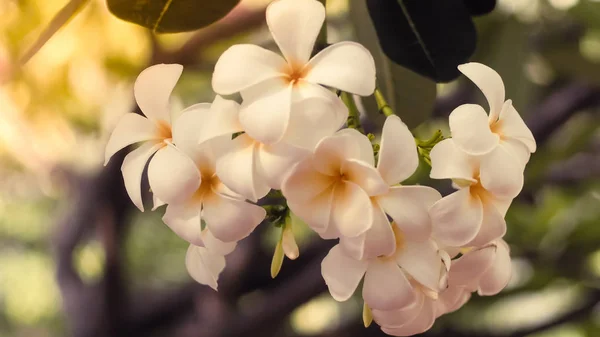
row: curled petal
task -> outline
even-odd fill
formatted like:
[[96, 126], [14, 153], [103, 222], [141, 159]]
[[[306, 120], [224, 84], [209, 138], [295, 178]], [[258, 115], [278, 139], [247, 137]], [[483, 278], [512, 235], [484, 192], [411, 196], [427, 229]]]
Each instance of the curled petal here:
[[499, 74], [491, 68], [485, 65], [478, 63], [472, 62], [464, 64], [458, 66], [458, 69], [474, 83], [477, 85], [487, 99], [490, 109], [490, 120], [496, 120], [502, 108], [505, 98], [505, 90], [503, 82]]
[[201, 234], [201, 219], [200, 215], [201, 209], [201, 204], [172, 204], [167, 206], [163, 219], [164, 223], [176, 234], [183, 239], [192, 244], [198, 246], [204, 246]]
[[137, 208], [142, 211], [144, 210], [141, 193], [141, 181], [143, 172], [147, 162], [151, 156], [161, 148], [164, 144], [148, 142], [143, 144], [143, 145], [129, 153], [124, 159], [121, 169], [126, 190], [130, 198]]
[[487, 272], [494, 262], [497, 248], [493, 245], [490, 245], [485, 247], [471, 250], [459, 258], [453, 261], [450, 271], [448, 283], [448, 287], [462, 287], [474, 292], [478, 287], [479, 281], [486, 272]]
[[514, 139], [519, 141], [527, 147], [530, 152], [536, 152], [536, 142], [531, 131], [527, 126], [520, 115], [513, 106], [511, 100], [508, 100], [503, 108], [498, 121], [499, 132], [505, 137], [509, 139]]
[[171, 122], [169, 100], [172, 92], [183, 70], [183, 66], [178, 64], [158, 64], [145, 69], [139, 75], [134, 85], [134, 95], [137, 103], [144, 115], [154, 121], [163, 121], [169, 123]]
[[500, 146], [481, 158], [480, 176], [481, 185], [495, 197], [505, 199], [516, 197], [520, 192], [523, 186], [524, 181], [523, 172], [523, 168], [517, 159], [502, 146]]
[[262, 221], [266, 217], [266, 212], [262, 207], [248, 203], [247, 202], [216, 193], [210, 193], [203, 201], [203, 217], [210, 232], [220, 241], [229, 242], [239, 241], [249, 235]]
[[474, 239], [481, 227], [483, 216], [483, 206], [480, 198], [472, 196], [468, 188], [464, 188], [453, 193], [439, 200], [431, 207], [430, 211], [433, 227], [433, 235], [437, 240], [443, 244], [456, 247], [463, 245]]
[[290, 119], [292, 85], [280, 87], [276, 90], [269, 91], [263, 96], [252, 101], [244, 101], [239, 116], [241, 125], [243, 126], [245, 132], [251, 137], [263, 143], [272, 144], [277, 142], [282, 139], [287, 129]]
[[396, 259], [400, 267], [410, 275], [417, 281], [424, 286], [434, 291], [439, 291], [440, 277], [441, 279], [443, 265], [441, 256], [438, 253], [437, 245], [431, 240], [421, 242], [407, 241], [403, 241], [403, 246], [399, 248], [399, 252]]
[[368, 305], [373, 309], [382, 310], [392, 310], [404, 308], [413, 304], [417, 299], [415, 291], [402, 270], [396, 265], [395, 261], [390, 260], [384, 261], [375, 260], [369, 264], [365, 277], [363, 288], [363, 298]]
[[470, 298], [471, 292], [462, 287], [448, 287], [447, 289], [441, 292], [436, 303], [436, 316], [440, 316], [457, 310], [463, 306]]
[[384, 123], [380, 145], [379, 156], [377, 168], [384, 180], [390, 185], [396, 184], [405, 180], [411, 176], [417, 168], [419, 163], [418, 155], [416, 145], [413, 137], [407, 126], [401, 121], [399, 117], [393, 115], [388, 117]]
[[214, 91], [222, 95], [229, 95], [244, 90], [267, 80], [284, 76], [283, 72], [287, 67], [285, 60], [280, 56], [273, 52], [255, 45], [245, 44], [239, 44], [230, 47], [221, 55], [216, 64], [212, 79], [212, 86]]
[[428, 239], [431, 234], [432, 226], [429, 212], [429, 208], [436, 202], [441, 199], [441, 195], [435, 189], [424, 186], [395, 186], [390, 188], [389, 192], [383, 195], [377, 197], [378, 203], [382, 206], [386, 213], [392, 217], [394, 221], [403, 232], [409, 240], [420, 241]]
[[210, 117], [210, 110], [211, 104], [207, 103], [198, 103], [187, 108], [183, 111], [181, 113], [173, 123], [172, 131], [173, 143], [186, 154], [190, 155], [194, 153], [198, 147], [198, 132]]
[[363, 96], [371, 95], [375, 89], [376, 72], [374, 59], [368, 50], [363, 46], [354, 42], [345, 41], [333, 44], [320, 52], [311, 59], [307, 66], [309, 72], [305, 79], [310, 82], [320, 84]]
[[338, 244], [330, 250], [328, 254], [323, 260], [321, 266], [322, 275], [326, 283], [333, 298], [338, 301], [345, 301], [350, 298], [356, 289], [367, 268], [367, 262], [350, 258], [344, 253]]
[[219, 96], [217, 96], [211, 106], [208, 115], [202, 122], [196, 132], [200, 136], [196, 139], [198, 143], [202, 143], [208, 140], [227, 135], [231, 135], [244, 130], [239, 121], [239, 116], [240, 110], [239, 104], [234, 101], [226, 100]]
[[434, 301], [425, 298], [423, 306], [421, 310], [417, 316], [410, 322], [400, 327], [396, 328], [392, 328], [382, 327], [382, 331], [390, 335], [395, 336], [411, 336], [422, 333], [430, 329], [433, 325], [435, 321], [436, 315], [436, 311], [434, 305]]
[[369, 196], [373, 196], [385, 194], [389, 190], [389, 186], [382, 178], [378, 171], [373, 167], [361, 161], [353, 159], [348, 159], [342, 163], [341, 172], [345, 175], [346, 179], [360, 186]]
[[490, 242], [504, 236], [507, 230], [506, 223], [502, 214], [497, 209], [495, 205], [489, 202], [483, 202], [483, 218], [481, 228], [477, 235], [467, 246], [473, 246], [480, 247]]
[[423, 308], [425, 300], [425, 296], [423, 294], [419, 293], [415, 302], [411, 305], [405, 308], [397, 310], [384, 311], [380, 310], [372, 310], [374, 320], [382, 327], [391, 328], [395, 328], [403, 326], [410, 323], [412, 321], [418, 316]]
[[457, 147], [452, 139], [446, 139], [435, 145], [430, 153], [431, 163], [431, 167], [432, 167], [430, 175], [432, 179], [460, 179], [475, 182], [474, 176], [479, 167], [478, 162]]
[[506, 287], [510, 280], [512, 275], [512, 270], [509, 247], [503, 240], [497, 240], [497, 247], [495, 259], [493, 263], [480, 280], [479, 284], [478, 293], [481, 296], [491, 296], [496, 294]]
[[531, 153], [524, 143], [518, 140], [510, 138], [512, 139], [503, 139], [498, 147], [502, 147], [508, 152], [515, 156], [515, 157], [523, 168], [528, 163], [530, 159]]
[[166, 146], [157, 152], [148, 165], [148, 178], [150, 187], [155, 195], [161, 200], [169, 204], [174, 203], [179, 203], [188, 199], [194, 194], [199, 187], [201, 182], [200, 173], [192, 160], [179, 150], [172, 146]]
[[308, 61], [318, 34], [325, 19], [325, 9], [323, 5], [317, 1], [307, 0], [279, 0], [272, 3], [267, 7], [266, 14], [266, 19], [269, 29], [281, 51], [290, 64], [297, 64], [301, 66]]
[[190, 245], [186, 254], [185, 264], [189, 274], [194, 280], [202, 284], [207, 285], [217, 291], [218, 285], [217, 283], [219, 275], [225, 267], [225, 260], [224, 256], [213, 253], [204, 247], [201, 247]]
[[334, 189], [334, 196], [331, 214], [330, 225], [339, 230], [342, 235], [350, 237], [355, 237], [365, 232], [371, 228], [373, 221], [373, 210], [369, 196], [357, 185], [349, 181], [345, 181], [337, 184]]
[[482, 155], [490, 152], [498, 145], [500, 138], [497, 134], [493, 133], [489, 126], [488, 117], [486, 113], [481, 106], [473, 104], [464, 104], [452, 111], [449, 117], [449, 123], [453, 141], [462, 150], [471, 155]]
[[109, 139], [105, 149], [105, 160], [104, 165], [106, 165], [112, 156], [117, 152], [127, 146], [139, 142], [158, 138], [156, 126], [149, 120], [137, 114], [131, 113], [127, 113], [122, 116], [113, 131]]

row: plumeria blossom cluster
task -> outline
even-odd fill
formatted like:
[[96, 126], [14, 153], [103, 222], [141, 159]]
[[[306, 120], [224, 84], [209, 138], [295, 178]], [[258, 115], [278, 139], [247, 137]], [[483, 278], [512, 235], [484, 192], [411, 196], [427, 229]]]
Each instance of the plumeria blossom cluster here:
[[[233, 45], [220, 56], [212, 76], [212, 86], [217, 95], [212, 103], [198, 103], [180, 111], [169, 99], [183, 69], [179, 64], [159, 64], [143, 70], [134, 84], [134, 95], [143, 115], [131, 113], [123, 115], [106, 145], [106, 162], [121, 149], [135, 143], [141, 145], [126, 155], [122, 167], [126, 190], [134, 204], [143, 211], [141, 183], [145, 168], [154, 203], [153, 210], [166, 204], [163, 222], [190, 244], [185, 263], [190, 275], [199, 282], [217, 289], [219, 275], [225, 267], [225, 257], [260, 224], [269, 225], [274, 205], [283, 210], [283, 223], [275, 223], [283, 231], [275, 254], [295, 259], [300, 255], [288, 220], [293, 213], [322, 238], [339, 240], [322, 262], [322, 275], [334, 300], [349, 300], [361, 283], [365, 324], [375, 321], [389, 335], [406, 336], [429, 330], [437, 317], [460, 308], [474, 292], [484, 296], [496, 294], [506, 286], [511, 276], [509, 246], [502, 239], [506, 231], [505, 214], [511, 202], [523, 186], [523, 170], [536, 145], [532, 135], [509, 100], [505, 101], [503, 84], [499, 75], [487, 66], [471, 62], [458, 68], [479, 87], [489, 102], [489, 114], [481, 106], [469, 104], [458, 107], [449, 117], [451, 136], [423, 150], [399, 116], [388, 114], [378, 142], [358, 129], [345, 126], [350, 111], [338, 94], [366, 96], [375, 92], [375, 64], [367, 49], [354, 42], [335, 43], [313, 55], [313, 48], [326, 16], [324, 6], [316, 0], [276, 0], [266, 9], [266, 22], [282, 55], [251, 44]], [[452, 180], [455, 192], [443, 197], [432, 187], [401, 184], [416, 172], [421, 154], [431, 163], [431, 178]], [[239, 92], [242, 103], [223, 97]], [[274, 277], [282, 262], [275, 256]], [[264, 204], [275, 197], [281, 202], [276, 205]]]

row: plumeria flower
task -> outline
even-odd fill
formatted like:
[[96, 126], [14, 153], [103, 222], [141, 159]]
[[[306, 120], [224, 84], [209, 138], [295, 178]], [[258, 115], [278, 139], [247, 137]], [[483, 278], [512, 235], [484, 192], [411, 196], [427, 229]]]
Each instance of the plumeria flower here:
[[432, 225], [428, 210], [441, 196], [435, 189], [425, 186], [403, 186], [399, 183], [409, 178], [417, 169], [419, 162], [417, 150], [414, 138], [408, 128], [398, 116], [392, 115], [386, 119], [383, 128], [377, 167], [377, 171], [389, 187], [385, 193], [374, 195], [370, 197], [374, 214], [372, 227], [364, 233], [356, 237], [341, 237], [339, 241], [348, 254], [357, 259], [392, 255], [396, 250], [394, 238], [388, 215], [395, 221], [399, 228], [413, 239], [419, 241], [427, 241], [431, 235]]
[[332, 134], [342, 126], [343, 120], [321, 119], [332, 111], [347, 110], [340, 99], [322, 102], [322, 98], [313, 98], [305, 100], [295, 107], [307, 108], [297, 114], [298, 119], [294, 119], [283, 139], [276, 144], [266, 144], [257, 139], [252, 138], [246, 131], [240, 121], [240, 114], [239, 105], [232, 101], [228, 101], [218, 96], [213, 105], [227, 104], [228, 108], [219, 110], [219, 113], [211, 114], [205, 118], [197, 131], [200, 136], [196, 140], [201, 143], [220, 137], [229, 137], [228, 148], [216, 163], [216, 172], [223, 183], [234, 191], [251, 200], [255, 201], [263, 197], [272, 189], [280, 189], [284, 177], [293, 165], [308, 155], [320, 138]]
[[[330, 100], [336, 100], [335, 95], [320, 85], [327, 86], [363, 96], [372, 94], [375, 88], [375, 66], [373, 58], [367, 49], [355, 42], [340, 42], [326, 48], [313, 57], [310, 57], [318, 34], [325, 19], [325, 8], [320, 2], [313, 0], [278, 0], [271, 3], [266, 10], [266, 21], [273, 37], [284, 57], [257, 46], [248, 44], [234, 45], [224, 52], [217, 62], [212, 80], [213, 88], [218, 94], [227, 95], [240, 92], [244, 101], [240, 115], [240, 123], [249, 136], [265, 144], [272, 144], [282, 139], [294, 114], [302, 112], [302, 108], [294, 108], [296, 103], [308, 97], [320, 97]], [[331, 118], [337, 120], [342, 118], [338, 111], [330, 111]]]
[[391, 223], [392, 232], [395, 243], [395, 252], [389, 256], [383, 256], [359, 260], [353, 258], [346, 253], [340, 244], [333, 247], [323, 261], [321, 267], [323, 277], [333, 298], [339, 301], [345, 301], [353, 294], [364, 275], [362, 295], [365, 302], [373, 311], [378, 310], [387, 311], [406, 308], [421, 300], [420, 295], [436, 298], [439, 291], [445, 287], [444, 283], [449, 264], [440, 254], [437, 246], [433, 240], [419, 241], [414, 240], [394, 223]]
[[[110, 137], [105, 150], [105, 165], [116, 152], [129, 145], [143, 141], [141, 146], [134, 150], [125, 157], [122, 166], [122, 172], [127, 193], [135, 205], [142, 211], [144, 210], [141, 193], [141, 181], [144, 168], [150, 157], [167, 149], [172, 140], [172, 128], [171, 105], [169, 101], [172, 92], [182, 72], [183, 66], [176, 64], [159, 64], [148, 68], [142, 71], [136, 80], [134, 86], [134, 94], [136, 101], [144, 116], [133, 113], [128, 113], [122, 116]], [[168, 166], [170, 163], [156, 162], [161, 160], [162, 156], [155, 156], [150, 161], [158, 165]], [[177, 181], [180, 177], [173, 175], [168, 177], [169, 181]], [[154, 181], [158, 181], [164, 177], [150, 177]], [[157, 205], [162, 204], [160, 200], [155, 199]], [[177, 184], [185, 184], [185, 182], [178, 181]]]
[[471, 155], [488, 155], [499, 149], [510, 153], [524, 166], [529, 159], [530, 154], [536, 151], [536, 143], [531, 132], [513, 106], [511, 100], [505, 100], [505, 90], [503, 82], [499, 74], [492, 69], [480, 63], [468, 63], [457, 66], [459, 70], [478, 86], [488, 101], [490, 111], [489, 116], [481, 106], [473, 104], [466, 104], [459, 107], [452, 112], [449, 117], [449, 123], [453, 139], [459, 148]]
[[496, 294], [506, 287], [511, 278], [512, 272], [510, 253], [510, 249], [507, 243], [500, 238], [482, 247], [475, 247], [468, 250], [459, 258], [452, 261], [448, 282], [449, 287], [460, 287], [471, 292], [477, 291], [480, 296], [491, 296]]
[[[226, 242], [236, 242], [249, 235], [266, 216], [266, 212], [262, 207], [245, 202], [245, 198], [227, 188], [216, 173], [216, 163], [219, 156], [228, 152], [231, 139], [230, 135], [214, 138], [202, 144], [197, 143], [198, 131], [209, 116], [221, 114], [231, 110], [237, 110], [237, 103], [217, 97], [212, 105], [207, 103], [197, 104], [185, 110], [177, 119], [173, 128], [173, 145], [158, 153], [148, 167], [149, 180], [155, 196], [168, 204], [163, 220], [178, 235], [194, 245], [202, 246], [203, 241], [201, 229], [202, 221], [216, 239]], [[159, 163], [168, 163], [164, 167]], [[154, 177], [160, 177], [156, 182]], [[171, 179], [174, 175], [178, 179]]]
[[430, 176], [435, 179], [453, 179], [454, 185], [458, 190], [436, 202], [430, 209], [430, 213], [433, 224], [433, 236], [441, 243], [449, 246], [460, 247], [465, 245], [474, 246], [480, 246], [503, 236], [506, 231], [506, 224], [504, 216], [512, 200], [520, 191], [523, 185], [523, 177], [522, 168], [512, 160], [510, 154], [500, 151], [504, 156], [493, 156], [491, 160], [484, 160], [479, 156], [470, 156], [461, 150], [452, 139], [447, 139], [435, 145], [430, 154], [432, 166]]
[[226, 264], [225, 256], [234, 250], [236, 245], [235, 243], [226, 243], [226, 244], [208, 239], [210, 237], [206, 235], [205, 246], [198, 246], [191, 244], [186, 253], [185, 262], [186, 268], [191, 277], [196, 281], [202, 284], [207, 285], [217, 291], [218, 286], [218, 278], [220, 274], [224, 269]]

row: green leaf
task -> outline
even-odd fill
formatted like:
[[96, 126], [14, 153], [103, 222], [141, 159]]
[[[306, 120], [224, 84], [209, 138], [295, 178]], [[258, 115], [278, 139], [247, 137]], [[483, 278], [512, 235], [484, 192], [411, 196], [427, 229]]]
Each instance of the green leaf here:
[[222, 18], [234, 8], [239, 2], [239, 0], [221, 0], [217, 1], [205, 0], [107, 0], [107, 4], [110, 11], [116, 16], [123, 20], [137, 24], [150, 29], [155, 32], [162, 33], [172, 33], [196, 30], [209, 25]]
[[[374, 57], [377, 69], [377, 84], [388, 104], [393, 110], [410, 128], [414, 128], [429, 118], [433, 110], [436, 96], [436, 84], [431, 80], [419, 75], [392, 62], [383, 52], [379, 44], [376, 32], [369, 17], [365, 0], [350, 0], [350, 15], [358, 41], [368, 49]], [[382, 126], [385, 119], [384, 115], [379, 113], [374, 97], [363, 98], [369, 119], [378, 126]]]

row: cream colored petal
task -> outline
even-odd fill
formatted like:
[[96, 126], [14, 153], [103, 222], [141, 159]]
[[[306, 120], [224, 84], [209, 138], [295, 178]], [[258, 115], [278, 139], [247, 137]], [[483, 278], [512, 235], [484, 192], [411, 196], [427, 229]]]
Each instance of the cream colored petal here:
[[516, 197], [520, 192], [524, 183], [523, 165], [504, 147], [500, 146], [481, 158], [480, 175], [481, 185], [496, 198], [506, 199]]
[[264, 178], [270, 188], [274, 189], [281, 190], [283, 181], [294, 165], [309, 156], [310, 152], [307, 150], [290, 145], [283, 142], [270, 145], [262, 145], [258, 146], [257, 153], [256, 164], [260, 173]]
[[437, 245], [431, 240], [422, 242], [408, 241], [403, 241], [403, 245], [399, 248], [396, 260], [401, 268], [411, 276], [418, 282], [424, 286], [436, 292], [440, 291], [439, 286], [442, 275], [441, 273], [443, 266], [442, 258], [438, 253]]
[[330, 250], [328, 254], [323, 260], [321, 266], [322, 275], [333, 298], [338, 301], [345, 301], [349, 299], [355, 291], [367, 268], [367, 262], [353, 259], [345, 254], [338, 244]]
[[495, 243], [497, 247], [495, 260], [492, 265], [484, 274], [479, 283], [478, 294], [481, 296], [492, 296], [497, 294], [508, 285], [512, 275], [512, 269], [509, 246], [503, 240], [499, 240]]
[[464, 104], [452, 111], [449, 117], [449, 123], [453, 141], [460, 149], [470, 155], [483, 155], [488, 153], [494, 149], [500, 141], [500, 137], [491, 130], [489, 125], [488, 116], [481, 106], [473, 104]]
[[141, 191], [141, 182], [144, 169], [150, 157], [164, 145], [153, 142], [148, 142], [129, 153], [124, 159], [121, 169], [126, 190], [130, 198], [137, 208], [144, 212]]
[[434, 179], [460, 179], [475, 182], [474, 176], [479, 168], [479, 163], [477, 159], [469, 156], [455, 145], [453, 139], [446, 139], [435, 145], [430, 154], [431, 162], [431, 169], [430, 176]]
[[413, 136], [406, 125], [401, 121], [399, 117], [393, 115], [386, 118], [383, 128], [378, 160], [377, 169], [383, 178], [389, 185], [393, 185], [402, 182], [411, 176], [418, 167], [419, 161], [416, 144]]
[[242, 104], [239, 116], [239, 120], [245, 132], [251, 137], [265, 144], [273, 144], [281, 140], [286, 132], [289, 124], [291, 107], [292, 93], [292, 85], [280, 87], [276, 90], [265, 89], [265, 94], [253, 101], [245, 100]]
[[495, 205], [489, 202], [483, 202], [483, 218], [481, 228], [476, 237], [466, 245], [480, 247], [504, 236], [507, 230], [506, 223], [502, 214], [497, 209]]
[[342, 162], [341, 172], [345, 177], [345, 179], [354, 183], [361, 187], [369, 196], [376, 196], [386, 194], [389, 190], [389, 186], [382, 178], [378, 171], [373, 167], [364, 162], [354, 159], [348, 159]]
[[431, 207], [430, 212], [433, 228], [433, 235], [436, 240], [445, 245], [459, 247], [471, 241], [477, 234], [480, 230], [483, 218], [483, 206], [481, 200], [477, 197], [473, 197], [468, 188], [457, 191], [439, 200]]
[[243, 200], [236, 199], [215, 193], [209, 193], [203, 201], [203, 217], [211, 233], [219, 240], [225, 242], [236, 242], [248, 236], [262, 221], [266, 217], [266, 212], [262, 207], [248, 203]]
[[104, 165], [106, 165], [110, 159], [115, 153], [129, 145], [139, 142], [154, 139], [158, 139], [158, 132], [154, 123], [140, 115], [132, 113], [127, 113], [122, 116], [111, 134], [105, 149], [105, 160]]
[[150, 161], [148, 168], [148, 179], [151, 190], [161, 200], [169, 204], [174, 203], [180, 203], [189, 199], [196, 191], [200, 187], [201, 179], [200, 173], [192, 160], [182, 152], [173, 146], [166, 146], [159, 150]]
[[339, 230], [342, 235], [350, 237], [358, 236], [371, 228], [373, 221], [373, 210], [370, 199], [363, 189], [350, 181], [337, 183], [333, 191], [334, 195], [331, 213], [330, 225]]
[[198, 246], [204, 246], [201, 234], [201, 219], [200, 215], [201, 211], [201, 204], [173, 204], [167, 206], [163, 219], [164, 223], [176, 234], [183, 239], [192, 244]]
[[499, 118], [499, 131], [502, 135], [504, 137], [517, 140], [526, 146], [530, 152], [536, 152], [536, 142], [531, 131], [525, 123], [522, 118], [513, 106], [511, 100], [508, 100], [503, 108]]
[[395, 261], [391, 260], [379, 261], [381, 260], [373, 260], [369, 265], [365, 274], [365, 278], [363, 286], [363, 298], [370, 308], [377, 310], [394, 310], [408, 307], [418, 300], [415, 291], [402, 270], [396, 265]]
[[218, 277], [225, 267], [225, 258], [221, 255], [211, 253], [207, 248], [190, 245], [186, 254], [185, 264], [189, 274], [197, 282], [209, 286], [215, 290], [218, 288]]
[[137, 103], [141, 110], [150, 120], [171, 123], [170, 112], [170, 107], [169, 100], [172, 92], [183, 70], [183, 66], [178, 64], [159, 64], [147, 68], [140, 73], [137, 78], [134, 85], [134, 95]]
[[491, 68], [485, 65], [478, 63], [472, 62], [464, 64], [458, 66], [458, 69], [475, 84], [477, 85], [487, 99], [490, 109], [490, 119], [493, 120], [497, 119], [505, 99], [505, 91], [502, 79], [498, 73]]

